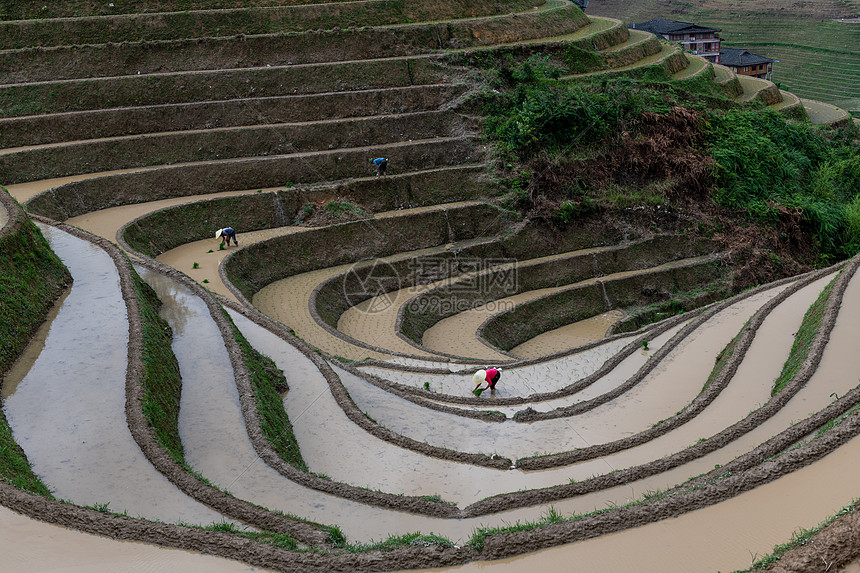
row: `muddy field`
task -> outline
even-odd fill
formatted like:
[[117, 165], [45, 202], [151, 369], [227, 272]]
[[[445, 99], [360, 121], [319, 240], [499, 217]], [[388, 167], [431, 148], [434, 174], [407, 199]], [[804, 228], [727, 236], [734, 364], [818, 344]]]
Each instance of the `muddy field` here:
[[[684, 55], [610, 51], [627, 36], [618, 20], [588, 20], [566, 2], [524, 7], [514, 2], [476, 6], [467, 0], [405, 15], [405, 19], [447, 17], [452, 10], [474, 17], [460, 22], [312, 32], [315, 39], [341, 36], [305, 68], [299, 33], [278, 38], [279, 53], [256, 49], [272, 38], [220, 37], [217, 52], [194, 64], [212, 40], [188, 39], [59, 47], [53, 62], [44, 48], [25, 48], [1, 94], [104, 93], [103, 103], [76, 100], [81, 110], [65, 114], [45, 95], [32, 115], [14, 108], [8, 126], [26, 117], [35, 139], [0, 153], [9, 173], [0, 211], [0, 240], [21, 233], [10, 217], [22, 201], [73, 278], [16, 364], [3, 377], [3, 412], [16, 442], [55, 500], [0, 483], [3, 565], [11, 571], [85, 570], [292, 571], [521, 571], [527, 568], [677, 572], [743, 569], [797, 532], [824, 522], [857, 496], [851, 466], [860, 453], [856, 341], [860, 335], [860, 258], [811, 272], [803, 262], [781, 274], [747, 256], [764, 239], [729, 235], [689, 253], [676, 236], [695, 217], [641, 209], [611, 221], [586, 218], [568, 234], [553, 232], [495, 203], [497, 184], [465, 94], [473, 88], [462, 68], [449, 68], [434, 50], [524, 40], [515, 30], [551, 33], [594, 51], [589, 69], [631, 64], [681, 67]], [[853, 509], [772, 567], [781, 571], [852, 570], [860, 553]], [[182, 385], [175, 431], [182, 453], [167, 453], [147, 385], [152, 340], [167, 334]], [[304, 466], [282, 457], [274, 445], [259, 367], [241, 337], [282, 371], [289, 389], [274, 396], [275, 409], [287, 414]], [[304, 116], [289, 126], [267, 120], [271, 98], [295, 98]], [[119, 100], [137, 128], [122, 134], [110, 118], [101, 137], [92, 125]], [[498, 388], [475, 397], [472, 373], [492, 365], [503, 368]], [[147, 314], [135, 273], [158, 294], [162, 324]], [[406, 304], [450, 304], [463, 287], [465, 307], [408, 315]], [[647, 309], [656, 320], [633, 332], [613, 333], [618, 324]], [[519, 265], [544, 271], [521, 274], [518, 292], [505, 292], [504, 272]], [[712, 293], [662, 316], [659, 308], [696, 289]], [[140, 86], [169, 81], [179, 87], [150, 101]], [[222, 247], [213, 231], [235, 225], [240, 245]], [[374, 178], [371, 159], [392, 155], [390, 176]], [[296, 75], [285, 84], [265, 83], [278, 66]], [[836, 8], [807, 2], [796, 9], [820, 16]], [[67, 64], [88, 53], [99, 55], [82, 70]], [[456, 57], [487, 64], [491, 50]], [[359, 52], [374, 37], [380, 61]], [[362, 10], [392, 9], [393, 2], [370, 2]], [[82, 3], [67, 7], [75, 13], [101, 9]], [[552, 54], [572, 57], [555, 38]], [[729, 278], [728, 259], [745, 271]], [[425, 83], [430, 96], [403, 87]], [[140, 56], [140, 79], [127, 61]], [[772, 1], [760, 9], [796, 8]], [[62, 135], [48, 128], [60, 119]]]

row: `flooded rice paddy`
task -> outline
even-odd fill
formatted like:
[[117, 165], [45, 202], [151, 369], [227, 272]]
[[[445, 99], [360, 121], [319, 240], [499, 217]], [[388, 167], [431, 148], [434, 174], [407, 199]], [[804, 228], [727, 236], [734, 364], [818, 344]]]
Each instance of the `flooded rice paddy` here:
[[44, 338], [25, 360], [29, 367], [16, 369], [13, 376], [4, 381], [4, 411], [17, 441], [24, 450], [35, 472], [49, 488], [55, 497], [81, 505], [109, 505], [111, 511], [174, 523], [182, 522], [206, 525], [223, 520], [222, 516], [183, 495], [148, 463], [129, 432], [125, 416], [125, 380], [127, 360], [128, 326], [125, 304], [120, 292], [118, 274], [111, 258], [95, 245], [44, 225], [43, 230], [53, 248], [71, 271], [74, 282], [68, 295], [60, 302], [51, 321], [43, 327]]

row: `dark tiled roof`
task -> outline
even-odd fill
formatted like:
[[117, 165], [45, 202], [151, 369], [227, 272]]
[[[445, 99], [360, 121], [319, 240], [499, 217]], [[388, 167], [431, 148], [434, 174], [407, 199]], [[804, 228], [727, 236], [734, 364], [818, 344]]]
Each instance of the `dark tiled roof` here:
[[680, 33], [684, 33], [688, 34], [706, 32], [719, 32], [721, 29], [701, 26], [691, 23], [660, 19], [653, 19], [648, 21], [630, 25], [629, 27], [634, 29], [647, 31], [659, 35], [663, 34]]
[[743, 66], [748, 66], [767, 63], [774, 62], [775, 60], [754, 54], [745, 49], [725, 48], [721, 48], [720, 53], [720, 64], [727, 66], [732, 66], [736, 67]]

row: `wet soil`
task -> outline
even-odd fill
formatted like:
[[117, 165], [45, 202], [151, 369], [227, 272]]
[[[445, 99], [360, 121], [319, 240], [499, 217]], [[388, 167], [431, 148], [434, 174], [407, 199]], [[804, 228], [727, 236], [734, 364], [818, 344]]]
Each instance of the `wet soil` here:
[[618, 310], [613, 310], [591, 318], [549, 331], [535, 337], [530, 340], [511, 349], [511, 354], [525, 358], [536, 358], [553, 354], [570, 348], [574, 348], [603, 338], [612, 325], [626, 317], [625, 312]]
[[489, 319], [498, 313], [535, 299], [575, 287], [628, 277], [646, 272], [672, 268], [702, 260], [701, 258], [682, 261], [675, 261], [644, 270], [620, 272], [557, 287], [534, 290], [501, 299], [441, 320], [425, 331], [422, 343], [428, 349], [451, 354], [498, 361], [498, 354], [490, 349], [477, 335], [479, 328]]
[[241, 562], [196, 552], [168, 549], [160, 545], [131, 542], [118, 542], [106, 536], [88, 534], [34, 519], [0, 506], [0, 551], [3, 555], [3, 569], [10, 572], [85, 571], [89, 573], [110, 573], [140, 571], [181, 571], [189, 573], [234, 573], [263, 570]]
[[[257, 192], [255, 191], [242, 191], [215, 193], [207, 195], [189, 196], [138, 204], [129, 205], [99, 210], [68, 219], [67, 223], [75, 226], [113, 242], [118, 240], [118, 231], [127, 223], [156, 210], [176, 205], [198, 201], [204, 199], [210, 199], [248, 194]], [[270, 188], [263, 191], [270, 191]]]

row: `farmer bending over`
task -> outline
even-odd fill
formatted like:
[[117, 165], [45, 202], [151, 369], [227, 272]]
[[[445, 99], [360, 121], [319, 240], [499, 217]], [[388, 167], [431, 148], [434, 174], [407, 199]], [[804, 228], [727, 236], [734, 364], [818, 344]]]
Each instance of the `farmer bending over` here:
[[227, 247], [228, 245], [229, 247], [231, 238], [235, 246], [238, 246], [238, 243], [235, 230], [231, 227], [220, 229], [215, 233], [215, 238], [221, 238], [221, 246], [223, 246], [226, 240]]
[[[474, 391], [472, 392], [478, 395], [485, 390], [489, 388], [494, 395], [496, 385], [501, 376], [501, 369], [495, 368], [490, 368], [485, 370], [478, 370], [473, 376], [473, 382], [477, 382]], [[487, 386], [478, 392], [479, 388], [486, 381]]]
[[383, 157], [379, 157], [372, 161], [376, 168], [376, 176], [379, 177], [380, 175], [385, 176], [388, 160], [388, 159]]

